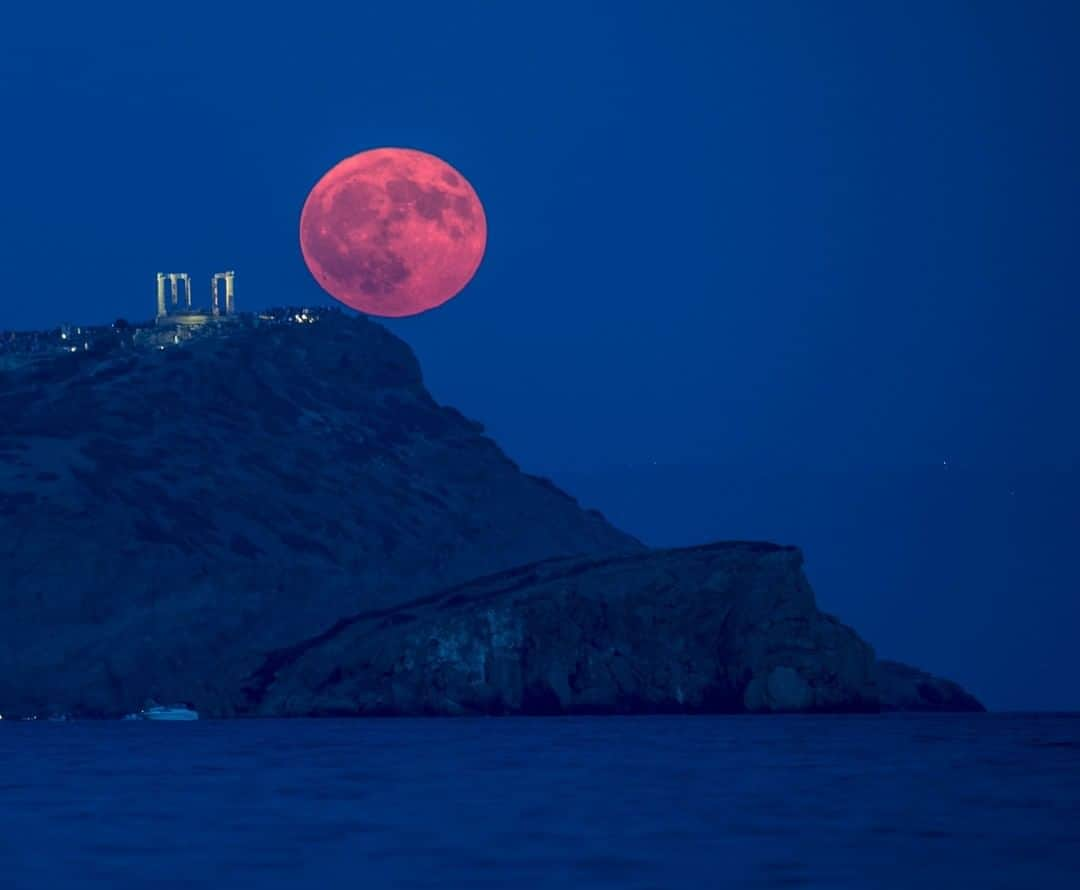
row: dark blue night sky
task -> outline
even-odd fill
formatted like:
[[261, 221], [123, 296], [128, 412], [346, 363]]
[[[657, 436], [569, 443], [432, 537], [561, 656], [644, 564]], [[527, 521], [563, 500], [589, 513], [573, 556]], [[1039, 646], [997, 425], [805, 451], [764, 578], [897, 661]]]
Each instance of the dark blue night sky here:
[[1077, 241], [1080, 228], [1079, 6], [1074, 3], [356, 3], [287, 5], [61, 4], [6, 9], [0, 27], [0, 156], [6, 176], [0, 238], [3, 277], [0, 329], [152, 316], [155, 271], [188, 270], [197, 284], [219, 268], [236, 268], [239, 308], [331, 302], [308, 275], [297, 246], [298, 213], [309, 188], [337, 160], [370, 146], [412, 146], [442, 156], [469, 177], [485, 204], [489, 225], [488, 256], [470, 287], [441, 310], [388, 325], [416, 348], [434, 395], [479, 419], [524, 468], [549, 475], [647, 541], [672, 545], [715, 537], [769, 537], [803, 545], [819, 597], [880, 650], [961, 680], [993, 707], [1080, 707], [1072, 652], [1080, 614], [1075, 566], [1080, 363]]

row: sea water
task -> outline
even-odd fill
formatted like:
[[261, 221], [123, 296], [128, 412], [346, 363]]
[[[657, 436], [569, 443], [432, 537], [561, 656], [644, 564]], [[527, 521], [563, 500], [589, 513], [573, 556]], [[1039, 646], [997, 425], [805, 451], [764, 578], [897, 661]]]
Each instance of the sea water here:
[[1024, 715], [697, 717], [269, 721], [0, 723], [0, 887], [396, 887], [622, 887], [1080, 887], [1080, 716]]

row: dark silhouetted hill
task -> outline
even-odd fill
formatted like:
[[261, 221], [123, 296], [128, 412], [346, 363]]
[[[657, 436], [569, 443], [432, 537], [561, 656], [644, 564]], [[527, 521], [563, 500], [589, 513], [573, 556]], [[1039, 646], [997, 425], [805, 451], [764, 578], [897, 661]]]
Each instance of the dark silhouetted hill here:
[[82, 348], [62, 346], [52, 334], [19, 338], [34, 350], [7, 349], [0, 376], [0, 714], [114, 716], [137, 709], [147, 698], [188, 703], [207, 715], [549, 713], [669, 711], [839, 711], [972, 705], [954, 686], [900, 666], [877, 666], [873, 652], [853, 631], [818, 610], [796, 548], [742, 542], [652, 552], [544, 479], [525, 474], [470, 420], [431, 399], [410, 348], [376, 323], [335, 313], [275, 312], [208, 326], [187, 340], [148, 326], [98, 329]]

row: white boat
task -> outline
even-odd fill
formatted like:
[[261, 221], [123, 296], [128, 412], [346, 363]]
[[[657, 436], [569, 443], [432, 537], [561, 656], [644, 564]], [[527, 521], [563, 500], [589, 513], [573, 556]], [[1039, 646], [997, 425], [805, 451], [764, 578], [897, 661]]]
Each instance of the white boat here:
[[139, 711], [131, 714], [125, 715], [124, 720], [184, 721], [198, 720], [199, 716], [197, 712], [182, 704], [161, 705], [151, 701]]

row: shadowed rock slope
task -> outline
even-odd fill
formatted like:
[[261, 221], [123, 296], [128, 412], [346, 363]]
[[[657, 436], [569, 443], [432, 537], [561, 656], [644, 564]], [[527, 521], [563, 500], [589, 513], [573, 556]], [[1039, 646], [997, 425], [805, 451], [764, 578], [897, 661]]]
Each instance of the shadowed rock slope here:
[[897, 711], [959, 712], [985, 712], [985, 707], [972, 695], [955, 682], [932, 675], [913, 667], [898, 662], [881, 659], [878, 664], [878, 685], [882, 710]]
[[133, 346], [130, 337], [86, 351], [36, 358], [0, 371], [0, 712], [112, 714], [135, 708], [148, 697], [189, 701], [210, 712], [230, 713], [240, 681], [260, 665], [265, 652], [322, 631], [346, 614], [408, 600], [464, 580], [557, 555], [637, 552], [642, 546], [545, 480], [524, 475], [471, 420], [431, 399], [411, 350], [379, 324], [328, 312], [315, 323], [254, 326], [253, 318], [176, 346]]
[[271, 654], [245, 685], [245, 709], [261, 715], [340, 714], [503, 714], [877, 710], [876, 667], [872, 650], [847, 627], [817, 610], [798, 549], [767, 544], [728, 543], [598, 559], [553, 560], [494, 575], [397, 608], [358, 613], [314, 638]]

